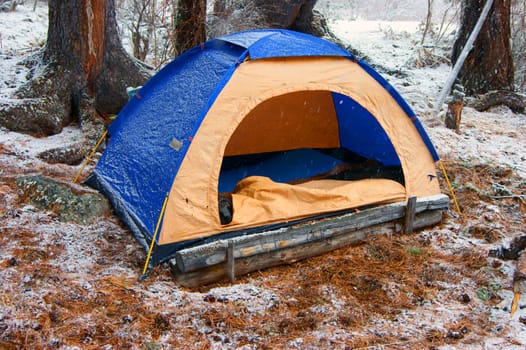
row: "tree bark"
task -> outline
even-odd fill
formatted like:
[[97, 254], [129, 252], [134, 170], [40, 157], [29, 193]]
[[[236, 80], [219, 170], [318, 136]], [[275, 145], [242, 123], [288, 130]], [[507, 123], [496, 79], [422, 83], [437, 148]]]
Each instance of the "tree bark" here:
[[206, 41], [206, 0], [179, 0], [177, 18], [175, 31], [176, 33], [176, 55], [180, 54], [189, 49], [197, 45]]
[[104, 115], [117, 113], [127, 100], [126, 87], [142, 85], [149, 75], [145, 67], [126, 53], [118, 35], [114, 0], [49, 0], [49, 22], [47, 42], [42, 52], [29, 60], [33, 72], [40, 72], [17, 91], [16, 96], [20, 101], [0, 111], [0, 123], [15, 131], [44, 134], [52, 134], [60, 132], [63, 127], [73, 120], [79, 119], [84, 130], [88, 131], [96, 125], [100, 125], [95, 129], [102, 129]]
[[[464, 87], [467, 95], [485, 93], [491, 90], [514, 90], [514, 74], [513, 61], [510, 43], [510, 0], [495, 0], [491, 10], [474, 44], [473, 49], [468, 56], [459, 74], [459, 79]], [[455, 63], [478, 19], [486, 0], [464, 0], [462, 7], [462, 23], [452, 51], [452, 62]]]

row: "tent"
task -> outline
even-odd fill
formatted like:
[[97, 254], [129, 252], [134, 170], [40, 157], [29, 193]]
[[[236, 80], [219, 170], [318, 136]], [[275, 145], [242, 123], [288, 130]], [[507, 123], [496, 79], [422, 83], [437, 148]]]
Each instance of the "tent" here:
[[[431, 142], [415, 114], [394, 88], [370, 66], [347, 51], [323, 39], [287, 30], [256, 30], [237, 33], [211, 40], [180, 55], [151, 78], [126, 105], [109, 128], [110, 140], [96, 167], [86, 182], [104, 193], [110, 200], [116, 212], [146, 249], [153, 247], [150, 265], [154, 266], [173, 257], [178, 250], [220, 237], [233, 236], [373, 205], [406, 200], [410, 196], [428, 196], [440, 193], [434, 164], [439, 158]], [[219, 212], [222, 198], [227, 200], [227, 208], [232, 216], [227, 222], [222, 222]], [[365, 171], [374, 165], [374, 173]]]

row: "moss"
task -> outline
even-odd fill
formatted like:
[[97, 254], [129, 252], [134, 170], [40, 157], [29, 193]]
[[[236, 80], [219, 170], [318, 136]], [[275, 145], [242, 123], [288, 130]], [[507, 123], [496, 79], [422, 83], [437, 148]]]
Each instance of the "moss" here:
[[72, 222], [82, 224], [87, 224], [91, 223], [111, 209], [107, 200], [102, 195], [95, 193], [74, 193], [71, 188], [66, 185], [39, 175], [34, 176], [23, 176], [16, 179], [15, 181], [22, 199], [30, 201], [41, 210], [49, 210], [56, 214], [59, 220], [67, 222]]

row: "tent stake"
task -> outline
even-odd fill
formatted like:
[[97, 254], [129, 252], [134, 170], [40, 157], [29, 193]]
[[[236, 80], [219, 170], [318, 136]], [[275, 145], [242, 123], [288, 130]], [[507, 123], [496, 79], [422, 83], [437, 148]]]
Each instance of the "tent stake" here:
[[142, 275], [140, 279], [143, 280], [146, 275], [146, 273], [148, 269], [149, 263], [153, 249], [156, 239], [160, 224], [165, 211], [168, 197], [168, 193], [164, 200], [162, 208], [160, 213], [158, 219], [154, 233], [151, 242], [147, 256], [143, 270], [143, 271]]
[[87, 165], [87, 164], [92, 158], [94, 154], [99, 147], [102, 142], [106, 137], [108, 133], [108, 132], [106, 129], [105, 131], [99, 139], [95, 146], [84, 162], [81, 168], [78, 172], [73, 180], [73, 183], [76, 183], [78, 180], [82, 172]]

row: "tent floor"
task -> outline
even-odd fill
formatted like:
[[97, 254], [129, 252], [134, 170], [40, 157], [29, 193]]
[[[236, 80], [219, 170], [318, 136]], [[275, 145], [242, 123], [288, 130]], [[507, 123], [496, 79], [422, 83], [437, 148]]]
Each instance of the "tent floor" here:
[[413, 197], [406, 201], [379, 206], [334, 217], [310, 221], [283, 228], [258, 232], [243, 236], [216, 241], [178, 251], [170, 263], [175, 280], [183, 286], [191, 288], [224, 280], [234, 282], [236, 276], [270, 267], [293, 262], [326, 253], [333, 250], [373, 239], [378, 234], [409, 233], [417, 229], [438, 224], [442, 221], [443, 211], [448, 209], [449, 197], [441, 194], [433, 196], [420, 198]]

